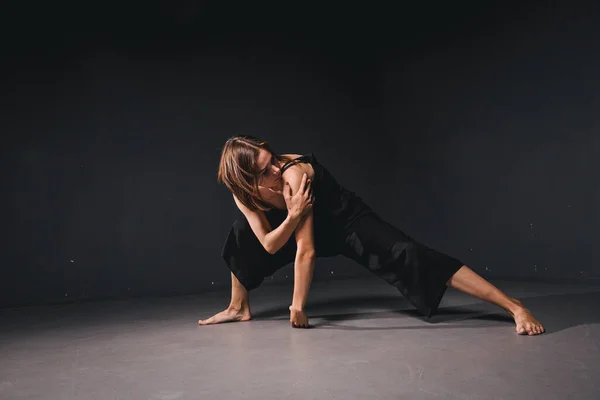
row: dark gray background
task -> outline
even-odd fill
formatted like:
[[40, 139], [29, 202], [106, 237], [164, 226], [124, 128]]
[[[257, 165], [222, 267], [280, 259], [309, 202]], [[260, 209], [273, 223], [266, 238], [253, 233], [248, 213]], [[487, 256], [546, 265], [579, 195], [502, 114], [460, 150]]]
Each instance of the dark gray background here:
[[[2, 100], [0, 127], [2, 134], [2, 276], [0, 280], [0, 306], [13, 306], [78, 299], [195, 293], [230, 285], [229, 272], [219, 253], [232, 221], [240, 216], [226, 188], [215, 183], [220, 149], [227, 137], [244, 132], [268, 139], [277, 152], [313, 153], [345, 186], [359, 194], [382, 216], [421, 242], [453, 255], [487, 278], [592, 280], [600, 277], [598, 239], [600, 188], [598, 176], [600, 147], [600, 54], [598, 6], [574, 2], [480, 3], [441, 2], [407, 6], [315, 7], [300, 3], [249, 5], [163, 1], [138, 7], [116, 4], [45, 5], [45, 9], [14, 6], [3, 13]], [[363, 268], [342, 257], [317, 260], [317, 280], [364, 274]], [[293, 268], [290, 264], [263, 285], [291, 280]]]

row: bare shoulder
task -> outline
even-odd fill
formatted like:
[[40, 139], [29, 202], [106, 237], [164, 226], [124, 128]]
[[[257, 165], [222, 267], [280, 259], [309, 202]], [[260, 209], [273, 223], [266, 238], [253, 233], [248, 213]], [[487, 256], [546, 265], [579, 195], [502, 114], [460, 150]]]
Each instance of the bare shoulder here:
[[286, 154], [281, 154], [281, 156], [287, 157], [291, 159], [295, 159], [301, 157], [302, 155], [303, 154], [288, 153]]
[[[282, 176], [283, 176], [284, 180], [300, 180], [305, 172], [310, 179], [314, 178], [314, 170], [310, 164], [311, 163], [306, 163], [300, 162], [286, 169]], [[298, 158], [302, 156], [302, 154], [287, 153], [289, 154], [282, 154], [280, 155], [294, 159]]]

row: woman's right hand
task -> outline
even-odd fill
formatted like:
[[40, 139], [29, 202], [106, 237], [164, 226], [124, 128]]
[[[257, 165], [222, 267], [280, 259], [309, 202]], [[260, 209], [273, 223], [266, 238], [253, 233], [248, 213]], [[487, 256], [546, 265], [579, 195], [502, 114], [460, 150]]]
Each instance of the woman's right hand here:
[[307, 178], [307, 174], [304, 173], [297, 193], [293, 194], [288, 182], [286, 182], [283, 192], [284, 197], [288, 211], [288, 215], [293, 218], [300, 218], [307, 214], [312, 208], [314, 201], [314, 197], [312, 193], [312, 184], [311, 180]]
[[207, 325], [230, 322], [247, 321], [252, 320], [252, 317], [249, 310], [243, 310], [231, 309], [229, 308], [217, 314], [206, 320], [199, 320], [198, 323], [200, 325]]

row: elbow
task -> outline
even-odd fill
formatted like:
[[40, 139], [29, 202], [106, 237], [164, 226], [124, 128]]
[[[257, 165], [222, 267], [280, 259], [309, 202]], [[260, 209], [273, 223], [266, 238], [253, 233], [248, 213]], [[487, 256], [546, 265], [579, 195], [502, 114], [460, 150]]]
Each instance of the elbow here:
[[314, 249], [299, 249], [297, 255], [298, 258], [302, 260], [314, 260], [316, 257], [316, 253]]
[[276, 253], [278, 249], [275, 249], [271, 242], [268, 240], [266, 236], [264, 237], [259, 239], [260, 242], [263, 247], [267, 253], [271, 254], [275, 254]]
[[278, 251], [274, 247], [268, 244], [263, 244], [264, 249], [271, 255], [276, 253]]

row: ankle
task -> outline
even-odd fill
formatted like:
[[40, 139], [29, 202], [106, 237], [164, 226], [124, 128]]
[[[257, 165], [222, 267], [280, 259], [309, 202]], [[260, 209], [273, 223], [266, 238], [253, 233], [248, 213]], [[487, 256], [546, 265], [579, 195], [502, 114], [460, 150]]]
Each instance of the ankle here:
[[506, 308], [506, 311], [513, 316], [517, 313], [521, 312], [521, 311], [525, 310], [525, 308], [522, 303], [518, 300], [514, 298], [509, 298], [509, 303]]
[[245, 303], [232, 303], [228, 306], [227, 310], [232, 311], [238, 313], [248, 313], [249, 311], [249, 305]]

